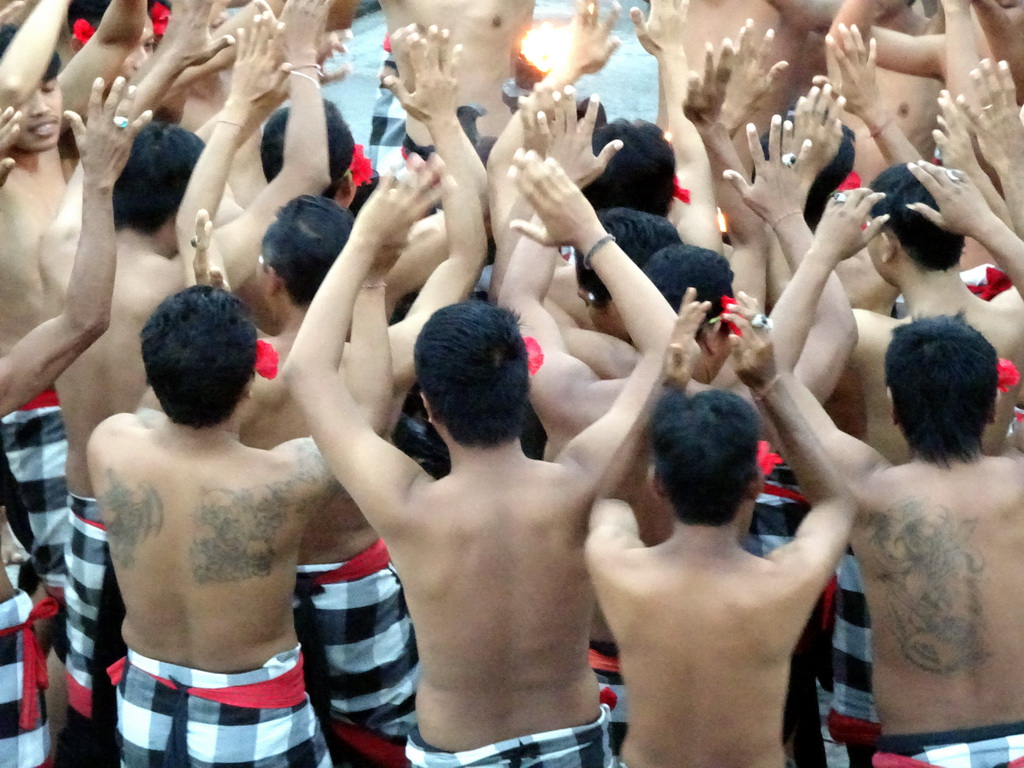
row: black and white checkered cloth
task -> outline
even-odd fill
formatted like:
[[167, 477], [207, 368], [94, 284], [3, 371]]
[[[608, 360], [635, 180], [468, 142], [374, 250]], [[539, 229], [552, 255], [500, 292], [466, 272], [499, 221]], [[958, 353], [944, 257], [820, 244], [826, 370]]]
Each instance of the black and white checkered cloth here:
[[[407, 113], [390, 91], [381, 86], [372, 112], [370, 141], [366, 153], [372, 164], [374, 169], [381, 173], [393, 170], [402, 164], [403, 158], [401, 151], [406, 134]], [[389, 54], [382, 65], [398, 72], [394, 58]]]
[[[298, 601], [311, 601], [321, 649], [304, 649], [306, 657], [323, 652], [327, 665], [331, 717], [387, 736], [404, 740], [415, 725], [415, 693], [419, 675], [418, 656], [413, 629], [400, 581], [388, 558], [388, 565], [354, 581], [334, 580], [331, 574], [344, 574], [345, 565], [321, 566], [299, 566], [299, 581], [313, 582], [303, 597], [300, 585]], [[374, 546], [383, 548], [383, 541]]]
[[438, 751], [424, 742], [417, 729], [410, 734], [405, 752], [412, 765], [418, 768], [514, 768], [612, 768], [617, 763], [611, 752], [608, 733], [609, 711], [607, 706], [601, 705], [599, 718], [593, 723], [575, 728], [561, 729], [507, 740], [475, 749], [454, 753]]
[[309, 701], [305, 694], [294, 705], [269, 708], [225, 704], [202, 696], [205, 692], [215, 697], [219, 689], [251, 686], [256, 697], [262, 696], [261, 688], [272, 688], [275, 681], [293, 671], [302, 662], [298, 648], [275, 656], [260, 669], [236, 674], [221, 674], [199, 671], [147, 658], [129, 651], [117, 689], [118, 716], [123, 768], [162, 768], [169, 765], [242, 768], [332, 768], [326, 745]]
[[17, 482], [21, 498], [28, 513], [28, 523], [33, 536], [31, 551], [33, 566], [49, 588], [63, 589], [66, 585], [65, 553], [70, 537], [70, 526], [65, 475], [67, 443], [61, 410], [57, 405], [29, 410], [15, 411], [0, 419], [0, 434], [12, 474]]
[[[22, 729], [20, 720], [24, 675], [24, 649], [25, 638], [22, 630], [0, 636], [0, 764], [6, 768], [36, 768], [45, 762], [50, 748], [49, 733], [45, 716], [45, 702], [41, 691], [34, 693], [38, 697], [40, 714], [32, 728]], [[33, 607], [32, 599], [26, 594], [18, 590], [12, 598], [0, 604], [0, 632], [22, 625], [29, 620]]]
[[1024, 763], [1024, 723], [1019, 722], [1003, 726], [992, 726], [942, 734], [930, 734], [883, 736], [879, 738], [875, 765], [881, 765], [885, 768], [914, 768], [927, 765], [951, 768], [1020, 768]]

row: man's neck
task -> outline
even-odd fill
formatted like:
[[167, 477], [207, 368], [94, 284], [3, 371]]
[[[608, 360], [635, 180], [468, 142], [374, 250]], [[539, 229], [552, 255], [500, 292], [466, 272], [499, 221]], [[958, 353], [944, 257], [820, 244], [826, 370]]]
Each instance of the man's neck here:
[[916, 317], [927, 317], [941, 315], [956, 314], [974, 297], [964, 284], [956, 270], [934, 271], [916, 269], [912, 274], [912, 279], [902, 280], [900, 287], [910, 314]]
[[44, 160], [52, 153], [59, 158], [58, 150], [56, 148], [41, 152], [23, 152], [16, 150], [11, 150], [9, 154], [15, 161], [17, 168], [23, 171], [31, 173], [39, 172], [41, 168], [45, 166]]
[[128, 253], [135, 254], [154, 254], [169, 259], [174, 258], [177, 254], [177, 245], [168, 243], [159, 236], [159, 232], [155, 234], [147, 234], [131, 229], [125, 228], [117, 231], [118, 254], [124, 254]]
[[719, 526], [704, 526], [687, 524], [676, 522], [673, 535], [667, 544], [678, 554], [688, 559], [725, 560], [747, 555], [740, 545], [735, 524], [731, 523]]
[[189, 447], [215, 447], [219, 445], [231, 445], [239, 443], [240, 421], [237, 408], [235, 414], [225, 421], [212, 426], [196, 428], [185, 425], [177, 424], [168, 419], [163, 426], [164, 432], [174, 441]]
[[508, 468], [511, 462], [521, 461], [524, 457], [521, 445], [518, 439], [490, 447], [485, 448], [461, 446], [445, 434], [444, 438], [449, 450], [453, 471], [464, 468], [479, 472], [488, 472], [492, 470], [499, 473]]

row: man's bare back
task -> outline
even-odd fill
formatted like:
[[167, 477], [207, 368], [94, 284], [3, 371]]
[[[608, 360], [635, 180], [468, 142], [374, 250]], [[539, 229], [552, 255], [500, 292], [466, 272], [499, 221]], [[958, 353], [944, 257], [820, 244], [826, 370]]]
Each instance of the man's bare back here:
[[207, 671], [228, 673], [259, 668], [268, 658], [297, 646], [290, 607], [299, 544], [310, 509], [337, 487], [311, 440], [292, 441], [271, 452], [242, 447], [229, 428], [196, 429], [172, 424], [164, 415], [148, 414], [144, 417], [128, 414], [113, 416], [98, 427], [89, 443], [89, 464], [127, 612], [122, 634], [129, 647], [144, 656]]
[[[459, 76], [461, 90], [459, 104], [477, 103], [485, 107], [489, 113], [478, 122], [482, 135], [498, 136], [509, 120], [512, 114], [502, 99], [502, 86], [513, 73], [513, 64], [519, 49], [519, 43], [532, 21], [535, 0], [384, 0], [383, 5], [389, 31], [393, 33], [411, 24], [427, 27], [434, 25], [450, 31], [452, 39], [463, 46]], [[421, 144], [430, 144], [426, 129], [410, 120], [410, 134]]]

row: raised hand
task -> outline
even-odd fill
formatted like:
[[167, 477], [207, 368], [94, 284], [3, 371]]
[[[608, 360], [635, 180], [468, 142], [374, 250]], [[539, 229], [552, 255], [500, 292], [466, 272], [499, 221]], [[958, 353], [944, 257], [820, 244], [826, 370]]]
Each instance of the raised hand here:
[[582, 76], [588, 74], [595, 74], [604, 68], [610, 58], [621, 45], [621, 41], [613, 33], [621, 8], [617, 2], [613, 2], [611, 10], [602, 22], [600, 15], [600, 0], [577, 0], [577, 9], [572, 25], [572, 42], [567, 56], [547, 78], [560, 86], [572, 84]]
[[694, 365], [701, 355], [701, 351], [695, 337], [711, 306], [710, 302], [696, 302], [696, 289], [689, 287], [684, 295], [666, 354], [665, 367], [665, 382], [670, 386], [684, 390], [691, 378]]
[[656, 57], [660, 57], [669, 52], [682, 55], [683, 43], [686, 29], [689, 6], [689, 0], [651, 0], [649, 16], [645, 19], [642, 11], [638, 8], [631, 8], [630, 16], [638, 39], [645, 51]]
[[193, 267], [197, 285], [205, 285], [224, 290], [229, 290], [223, 273], [219, 268], [211, 267], [209, 253], [213, 229], [213, 224], [208, 213], [204, 208], [197, 213], [195, 233], [192, 239], [192, 245], [195, 249]]
[[809, 176], [811, 185], [816, 177], [833, 159], [838, 151], [843, 138], [842, 125], [839, 117], [845, 106], [845, 99], [835, 93], [829, 84], [822, 87], [814, 86], [807, 96], [800, 98], [797, 103], [793, 119], [793, 146], [802, 146], [806, 141], [811, 143], [803, 168], [805, 176]]
[[826, 252], [833, 255], [835, 263], [851, 257], [864, 249], [870, 241], [879, 234], [883, 226], [890, 218], [889, 214], [872, 218], [871, 211], [876, 204], [885, 198], [885, 193], [876, 193], [866, 187], [836, 194], [829, 202], [815, 232], [815, 242], [822, 245], [816, 252]]
[[456, 120], [459, 84], [457, 73], [461, 61], [462, 46], [453, 44], [448, 30], [440, 30], [434, 25], [423, 35], [414, 26], [409, 26], [392, 36], [392, 45], [401, 63], [399, 70], [401, 78], [391, 75], [383, 79], [383, 86], [392, 92], [401, 104], [412, 117], [426, 124], [440, 120]]
[[318, 68], [320, 54], [326, 34], [327, 17], [333, 0], [288, 0], [281, 14], [281, 21], [284, 25], [282, 40], [285, 58], [294, 70], [309, 68]]
[[730, 63], [731, 72], [722, 109], [722, 122], [730, 135], [734, 135], [766, 101], [771, 95], [780, 77], [789, 65], [784, 61], [775, 61], [772, 52], [775, 36], [774, 30], [769, 29], [760, 41], [753, 40], [752, 30], [753, 22], [749, 19], [740, 30], [736, 42], [732, 47], [736, 55]]
[[[0, 154], [4, 154], [15, 142], [20, 132], [20, 122], [22, 115], [21, 111], [17, 111], [12, 107], [8, 107], [0, 116]], [[0, 188], [4, 185], [11, 171], [16, 163], [13, 158], [7, 157], [0, 161]]]
[[737, 304], [728, 312], [722, 312], [722, 320], [732, 323], [739, 332], [730, 334], [733, 366], [738, 378], [755, 394], [768, 388], [778, 377], [771, 331], [771, 324], [760, 311], [757, 300], [741, 292], [737, 297]]
[[238, 32], [237, 52], [229, 96], [223, 113], [243, 125], [254, 113], [258, 113], [267, 101], [279, 98], [281, 89], [287, 77], [283, 62], [283, 52], [278, 38], [284, 28], [274, 19], [273, 14], [257, 14], [248, 28]]
[[942, 89], [938, 101], [941, 112], [937, 119], [941, 129], [933, 130], [932, 135], [941, 154], [943, 165], [958, 169], [972, 169], [978, 166], [978, 159], [973, 146], [970, 123], [964, 112], [952, 98], [948, 91]]
[[946, 168], [940, 168], [924, 161], [907, 165], [910, 171], [934, 198], [939, 210], [934, 209], [922, 203], [914, 203], [907, 206], [937, 226], [953, 233], [972, 237], [976, 236], [995, 215], [976, 186], [964, 172]]
[[89, 103], [88, 127], [75, 112], [65, 112], [64, 116], [72, 128], [80, 154], [86, 182], [105, 189], [112, 189], [127, 162], [135, 137], [152, 120], [152, 111], [146, 111], [133, 121], [125, 116], [131, 114], [136, 89], [128, 87], [125, 78], [115, 80], [104, 102], [105, 82], [99, 78], [94, 81]]
[[516, 153], [509, 176], [516, 180], [523, 195], [535, 210], [542, 224], [516, 220], [510, 224], [514, 230], [543, 245], [570, 245], [580, 248], [587, 248], [605, 234], [593, 208], [576, 185], [554, 159], [543, 160], [537, 153], [520, 150]]
[[765, 158], [755, 126], [749, 123], [747, 127], [747, 137], [755, 174], [753, 185], [747, 182], [743, 175], [735, 170], [727, 170], [723, 175], [737, 190], [745, 204], [773, 228], [783, 220], [791, 216], [803, 214], [806, 200], [813, 178], [804, 168], [809, 167], [808, 156], [811, 149], [810, 142], [806, 141], [801, 145], [797, 154], [793, 138], [793, 125], [787, 121], [784, 126], [781, 117], [776, 115], [772, 120], [769, 138], [769, 157]]
[[1013, 171], [1024, 157], [1024, 125], [1021, 121], [1016, 101], [1014, 81], [1007, 62], [1000, 62], [996, 65], [986, 59], [971, 74], [978, 109], [974, 107], [962, 96], [958, 97], [957, 104], [969, 120], [977, 136], [983, 155], [1001, 176]]
[[839, 91], [845, 99], [848, 111], [860, 118], [875, 131], [880, 128], [877, 110], [881, 102], [881, 94], [877, 83], [876, 70], [877, 48], [873, 38], [866, 45], [856, 25], [850, 27], [840, 24], [837, 29], [839, 37], [838, 43], [831, 35], [826, 38], [826, 51], [841, 79]]
[[210, 35], [210, 18], [214, 8], [214, 0], [194, 0], [183, 4], [181, 9], [176, 11], [172, 18], [172, 34], [166, 35], [161, 47], [162, 56], [179, 60], [181, 69], [202, 65], [236, 42], [230, 35], [215, 38]]
[[554, 113], [547, 122], [551, 137], [549, 156], [556, 160], [571, 179], [582, 189], [601, 175], [613, 157], [624, 145], [617, 139], [605, 146], [596, 157], [593, 152], [593, 137], [600, 106], [599, 96], [595, 95], [591, 98], [583, 120], [578, 119], [575, 89], [570, 86], [565, 89], [560, 98], [555, 101]]
[[695, 72], [690, 72], [687, 96], [684, 106], [684, 116], [699, 129], [705, 129], [721, 121], [727, 93], [727, 89], [735, 70], [736, 60], [736, 51], [731, 41], [725, 40], [719, 58], [716, 64], [714, 47], [709, 44], [706, 49], [704, 72], [702, 76]]

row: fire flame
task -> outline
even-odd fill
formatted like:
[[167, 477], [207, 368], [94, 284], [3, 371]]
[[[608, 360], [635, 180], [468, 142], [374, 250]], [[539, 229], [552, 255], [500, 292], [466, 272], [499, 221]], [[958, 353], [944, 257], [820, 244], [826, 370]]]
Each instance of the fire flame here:
[[568, 27], [556, 28], [551, 22], [543, 22], [541, 26], [530, 30], [523, 39], [521, 46], [521, 52], [525, 59], [540, 71], [545, 74], [551, 71], [564, 60], [572, 41], [572, 33]]
[[727, 219], [725, 215], [719, 207], [717, 214], [719, 229], [722, 234], [728, 234], [728, 226]]

